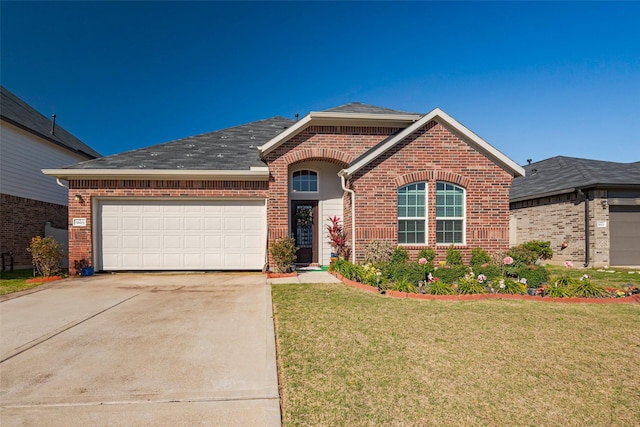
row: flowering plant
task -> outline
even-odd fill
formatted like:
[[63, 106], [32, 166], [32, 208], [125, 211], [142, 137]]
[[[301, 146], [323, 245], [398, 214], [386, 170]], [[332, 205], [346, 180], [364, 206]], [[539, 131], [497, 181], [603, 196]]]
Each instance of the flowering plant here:
[[565, 261], [564, 263], [565, 267], [570, 268], [572, 268], [573, 267], [573, 263], [570, 261]]
[[330, 244], [335, 254], [344, 259], [348, 258], [350, 252], [347, 241], [347, 235], [341, 222], [341, 217], [334, 216], [327, 219], [331, 222], [325, 226], [328, 232], [327, 236]]
[[508, 256], [503, 259], [503, 263], [506, 265], [510, 265], [513, 264], [514, 260], [512, 257]]

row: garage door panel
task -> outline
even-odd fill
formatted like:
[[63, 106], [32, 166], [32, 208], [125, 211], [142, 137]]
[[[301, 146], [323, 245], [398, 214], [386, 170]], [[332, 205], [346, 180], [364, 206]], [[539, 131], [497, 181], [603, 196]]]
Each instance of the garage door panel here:
[[265, 200], [227, 200], [207, 201], [139, 200], [117, 201], [103, 200], [100, 206], [100, 257], [103, 270], [149, 270], [222, 269], [261, 269], [265, 259], [266, 227]]
[[640, 265], [640, 206], [610, 206], [610, 264], [618, 266], [636, 266]]

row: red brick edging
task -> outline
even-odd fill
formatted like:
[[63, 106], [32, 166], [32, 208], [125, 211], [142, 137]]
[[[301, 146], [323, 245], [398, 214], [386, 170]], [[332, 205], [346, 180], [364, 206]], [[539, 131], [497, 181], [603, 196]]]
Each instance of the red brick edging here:
[[[460, 295], [442, 295], [418, 294], [388, 290], [385, 294], [392, 298], [406, 298], [426, 300], [455, 301], [481, 300], [492, 299], [504, 299], [525, 300], [545, 302], [574, 303], [587, 303], [600, 304], [623, 303], [640, 303], [640, 294], [619, 298], [586, 298], [578, 297], [558, 298], [526, 295], [506, 294], [482, 294]], [[332, 274], [345, 284], [372, 293], [378, 293], [378, 288], [367, 285], [345, 278], [338, 273], [332, 272]]]
[[26, 282], [28, 284], [32, 284], [37, 283], [37, 284], [54, 281], [59, 280], [63, 278], [62, 276], [51, 276], [49, 277], [40, 277], [31, 279], [27, 279]]
[[294, 271], [295, 272], [287, 273], [266, 273], [267, 278], [277, 278], [294, 277], [298, 276], [298, 273]]

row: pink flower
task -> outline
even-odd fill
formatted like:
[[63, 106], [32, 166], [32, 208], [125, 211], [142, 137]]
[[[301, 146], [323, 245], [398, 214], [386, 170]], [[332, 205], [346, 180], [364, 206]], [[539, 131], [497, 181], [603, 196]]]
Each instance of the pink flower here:
[[570, 268], [574, 267], [573, 266], [572, 262], [570, 261], [565, 261], [564, 263], [565, 267]]
[[482, 283], [487, 280], [487, 278], [484, 274], [480, 274], [477, 278], [480, 284], [481, 283]]
[[425, 265], [427, 262], [426, 258], [420, 258], [418, 262], [419, 262], [420, 265]]
[[506, 265], [511, 265], [514, 261], [512, 257], [511, 257], [508, 256], [503, 259], [503, 263]]

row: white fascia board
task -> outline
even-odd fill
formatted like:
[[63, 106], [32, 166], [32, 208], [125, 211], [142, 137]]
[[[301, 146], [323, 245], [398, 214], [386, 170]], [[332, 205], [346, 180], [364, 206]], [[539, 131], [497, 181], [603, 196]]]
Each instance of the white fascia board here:
[[331, 112], [323, 111], [321, 112], [311, 112], [292, 126], [263, 145], [259, 149], [262, 156], [266, 155], [288, 139], [303, 130], [307, 127], [316, 124], [321, 125], [326, 124], [341, 125], [339, 124], [360, 126], [367, 125], [372, 125], [379, 126], [386, 125], [392, 127], [404, 127], [420, 119], [421, 115], [411, 114], [380, 114]]
[[307, 115], [298, 121], [292, 126], [288, 128], [273, 138], [263, 145], [258, 148], [261, 157], [267, 154], [279, 146], [283, 142], [292, 136], [303, 130], [311, 120], [311, 116]]
[[467, 128], [438, 108], [436, 108], [408, 127], [391, 139], [346, 169], [340, 172], [347, 177], [351, 176], [363, 167], [381, 155], [396, 144], [429, 122], [433, 120], [448, 127], [484, 154], [492, 159], [502, 167], [509, 171], [514, 176], [524, 176], [525, 172], [524, 169]]
[[160, 180], [167, 179], [174, 180], [178, 179], [187, 180], [199, 179], [210, 180], [230, 180], [253, 181], [265, 181], [269, 179], [269, 171], [267, 167], [253, 167], [249, 170], [158, 170], [136, 169], [43, 169], [42, 173], [64, 180], [77, 179], [145, 179]]

